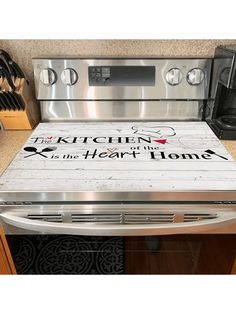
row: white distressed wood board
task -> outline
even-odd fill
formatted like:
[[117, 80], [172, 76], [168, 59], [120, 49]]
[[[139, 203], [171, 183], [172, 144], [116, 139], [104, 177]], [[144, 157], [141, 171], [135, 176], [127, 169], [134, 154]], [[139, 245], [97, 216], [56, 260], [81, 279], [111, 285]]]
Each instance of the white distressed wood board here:
[[0, 179], [0, 191], [135, 191], [160, 191], [199, 190], [203, 191], [212, 190], [236, 190], [236, 163], [205, 122], [83, 122], [79, 123], [40, 123]]

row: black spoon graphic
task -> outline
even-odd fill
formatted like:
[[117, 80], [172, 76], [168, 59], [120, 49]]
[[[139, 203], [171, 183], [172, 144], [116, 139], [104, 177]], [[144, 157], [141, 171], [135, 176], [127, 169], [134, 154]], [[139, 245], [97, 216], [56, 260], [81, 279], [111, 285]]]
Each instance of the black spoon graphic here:
[[44, 148], [41, 152], [49, 152], [54, 151], [58, 148], [56, 147], [46, 147], [48, 148]]
[[207, 153], [213, 155], [215, 155], [223, 159], [228, 160], [227, 158], [220, 155], [219, 155], [213, 151], [209, 149], [204, 151]]
[[25, 147], [24, 150], [28, 152], [34, 152], [34, 153], [24, 157], [25, 158], [27, 158], [34, 155], [38, 154], [46, 158], [48, 158], [48, 157], [41, 153], [45, 152], [49, 152], [53, 151], [57, 149], [57, 147], [48, 147], [43, 149], [42, 151], [38, 152], [36, 147]]

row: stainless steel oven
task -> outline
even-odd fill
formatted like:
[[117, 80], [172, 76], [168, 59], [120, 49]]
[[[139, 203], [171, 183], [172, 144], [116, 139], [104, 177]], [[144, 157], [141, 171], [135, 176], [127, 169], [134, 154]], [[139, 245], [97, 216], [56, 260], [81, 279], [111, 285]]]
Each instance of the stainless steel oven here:
[[[229, 273], [234, 261], [235, 252], [236, 210], [236, 163], [211, 130], [204, 119], [210, 101], [211, 59], [138, 59], [130, 58], [96, 59], [64, 57], [46, 57], [33, 59], [36, 95], [40, 102], [43, 122], [39, 124], [0, 179], [0, 219], [16, 257], [23, 268], [27, 243], [38, 243], [30, 249], [35, 257], [35, 247], [42, 247], [36, 258], [38, 266], [30, 272], [67, 273], [202, 273], [206, 272]], [[222, 255], [227, 256], [226, 261], [215, 267], [209, 268], [208, 261], [216, 259], [222, 260]], [[51, 248], [45, 253], [44, 247]]]

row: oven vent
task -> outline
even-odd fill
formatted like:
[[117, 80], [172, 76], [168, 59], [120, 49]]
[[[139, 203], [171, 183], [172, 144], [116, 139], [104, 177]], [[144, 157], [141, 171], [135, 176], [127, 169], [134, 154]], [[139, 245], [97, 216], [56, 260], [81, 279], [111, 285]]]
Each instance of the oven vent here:
[[152, 213], [148, 214], [125, 214], [124, 217], [124, 223], [127, 224], [158, 224], [173, 223], [174, 221], [174, 214], [170, 213]]
[[28, 217], [26, 218], [33, 220], [40, 220], [50, 222], [58, 222], [62, 223], [63, 222], [63, 218], [61, 214], [30, 214], [26, 216]]
[[122, 214], [73, 214], [72, 213], [71, 218], [72, 223], [101, 223], [110, 224], [108, 223], [114, 224], [118, 224], [122, 223]]
[[79, 214], [69, 214], [65, 215], [61, 214], [28, 214], [26, 218], [33, 220], [38, 220], [50, 222], [56, 222], [60, 223], [67, 222], [76, 223], [109, 224], [156, 224], [179, 223], [185, 223], [198, 221], [205, 220], [209, 220], [218, 218], [218, 215], [215, 213], [175, 213], [152, 213], [115, 213], [87, 214], [77, 213]]
[[184, 214], [184, 220], [182, 221], [187, 222], [191, 222], [203, 220], [208, 220], [218, 218], [218, 215], [217, 214], [201, 213], [187, 213], [189, 214]]

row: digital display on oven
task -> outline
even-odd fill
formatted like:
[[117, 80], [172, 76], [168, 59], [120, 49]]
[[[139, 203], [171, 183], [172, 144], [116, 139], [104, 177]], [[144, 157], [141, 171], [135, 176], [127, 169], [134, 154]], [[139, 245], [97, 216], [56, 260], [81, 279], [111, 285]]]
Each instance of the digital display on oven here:
[[88, 77], [89, 75], [89, 85], [92, 86], [155, 86], [155, 66], [89, 66]]

